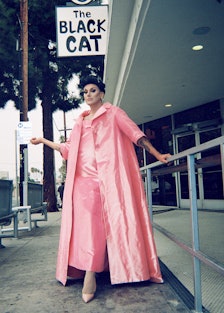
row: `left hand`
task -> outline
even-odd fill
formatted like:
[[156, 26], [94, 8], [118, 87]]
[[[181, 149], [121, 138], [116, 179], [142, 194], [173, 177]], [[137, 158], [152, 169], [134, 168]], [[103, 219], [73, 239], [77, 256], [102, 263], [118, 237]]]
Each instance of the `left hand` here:
[[158, 161], [161, 161], [163, 163], [167, 163], [170, 161], [166, 160], [171, 157], [171, 154], [167, 153], [168, 154], [161, 154], [157, 157]]

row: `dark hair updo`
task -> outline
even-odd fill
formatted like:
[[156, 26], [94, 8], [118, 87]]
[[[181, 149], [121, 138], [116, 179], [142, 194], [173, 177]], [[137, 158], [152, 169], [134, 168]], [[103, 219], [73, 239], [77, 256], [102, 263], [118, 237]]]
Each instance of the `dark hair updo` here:
[[105, 93], [105, 85], [100, 77], [95, 75], [91, 75], [84, 77], [80, 79], [79, 87], [82, 91], [86, 85], [89, 84], [95, 84], [100, 90], [100, 91]]

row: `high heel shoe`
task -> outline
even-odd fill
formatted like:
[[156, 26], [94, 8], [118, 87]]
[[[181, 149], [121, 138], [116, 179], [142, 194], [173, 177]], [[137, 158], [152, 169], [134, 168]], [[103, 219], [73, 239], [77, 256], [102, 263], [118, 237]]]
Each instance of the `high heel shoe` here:
[[93, 272], [86, 272], [85, 279], [84, 277], [84, 282], [82, 292], [82, 298], [85, 303], [91, 302], [90, 301], [94, 298], [96, 290], [96, 282], [95, 273]]
[[82, 298], [85, 303], [87, 303], [94, 299], [95, 293], [91, 294], [82, 293]]

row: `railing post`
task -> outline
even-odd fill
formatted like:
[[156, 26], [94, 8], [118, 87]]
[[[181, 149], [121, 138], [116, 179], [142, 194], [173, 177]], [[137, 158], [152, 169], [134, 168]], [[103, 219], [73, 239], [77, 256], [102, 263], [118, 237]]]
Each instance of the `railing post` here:
[[21, 205], [26, 206], [28, 205], [28, 149], [26, 149], [28, 148], [24, 149], [24, 173], [23, 190], [23, 204]]
[[[197, 201], [196, 181], [195, 172], [195, 163], [194, 156], [195, 155], [191, 154], [187, 156], [188, 172], [188, 182], [189, 186], [190, 204], [191, 218], [192, 240], [192, 247], [194, 251], [200, 251], [199, 242], [198, 220]], [[201, 280], [201, 272], [200, 261], [197, 257], [193, 256], [194, 270], [194, 289], [195, 307], [195, 311], [198, 312], [202, 312], [202, 303]]]

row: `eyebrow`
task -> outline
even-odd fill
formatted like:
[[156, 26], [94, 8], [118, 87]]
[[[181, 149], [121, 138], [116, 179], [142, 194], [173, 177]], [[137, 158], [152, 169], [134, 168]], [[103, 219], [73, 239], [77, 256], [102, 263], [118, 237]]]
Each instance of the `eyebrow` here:
[[86, 91], [90, 90], [90, 91], [94, 89], [97, 89], [97, 87], [92, 87], [89, 89], [86, 88], [82, 91]]

